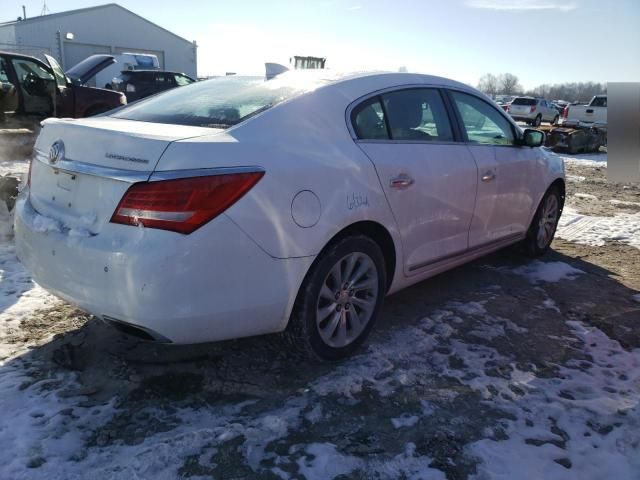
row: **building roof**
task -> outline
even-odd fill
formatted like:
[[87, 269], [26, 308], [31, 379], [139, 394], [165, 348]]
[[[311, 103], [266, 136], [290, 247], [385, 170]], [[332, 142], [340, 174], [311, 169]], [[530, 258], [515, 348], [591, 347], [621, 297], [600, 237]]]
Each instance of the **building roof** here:
[[116, 7], [131, 15], [135, 16], [156, 27], [168, 33], [181, 40], [190, 44], [194, 43], [160, 26], [137, 14], [127, 9], [116, 3], [109, 3], [107, 4], [71, 10], [50, 14], [31, 17], [24, 19], [4, 22], [0, 22], [0, 28], [6, 26], [13, 26], [28, 23], [36, 22], [64, 16], [112, 7]]

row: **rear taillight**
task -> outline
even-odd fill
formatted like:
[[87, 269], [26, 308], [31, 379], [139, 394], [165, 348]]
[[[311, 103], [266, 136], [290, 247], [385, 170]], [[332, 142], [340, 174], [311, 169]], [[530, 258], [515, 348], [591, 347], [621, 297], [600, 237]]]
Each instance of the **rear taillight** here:
[[565, 106], [562, 112], [562, 116], [563, 118], [567, 118], [568, 117], [569, 105]]
[[531, 106], [530, 111], [530, 113], [534, 113], [535, 112], [537, 107], [535, 106]]
[[111, 222], [129, 225], [142, 225], [146, 227], [168, 230], [186, 234], [191, 233], [223, 212], [236, 202], [254, 186], [265, 173], [261, 172], [240, 173], [147, 182], [134, 184], [128, 189], [111, 218]]

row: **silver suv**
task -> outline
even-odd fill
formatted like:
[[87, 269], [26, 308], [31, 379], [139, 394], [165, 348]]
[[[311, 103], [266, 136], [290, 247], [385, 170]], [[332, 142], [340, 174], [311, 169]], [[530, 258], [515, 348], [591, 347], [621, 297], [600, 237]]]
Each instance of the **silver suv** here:
[[553, 124], [557, 124], [559, 119], [559, 112], [551, 103], [542, 98], [526, 97], [516, 97], [508, 108], [508, 112], [515, 121], [523, 121], [529, 124], [538, 127], [543, 121], [548, 122]]

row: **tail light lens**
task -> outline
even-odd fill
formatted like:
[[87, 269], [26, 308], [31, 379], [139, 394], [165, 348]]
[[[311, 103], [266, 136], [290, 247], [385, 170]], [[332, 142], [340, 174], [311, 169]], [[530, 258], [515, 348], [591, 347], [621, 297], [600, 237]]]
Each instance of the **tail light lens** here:
[[535, 106], [531, 106], [530, 113], [534, 113], [535, 112], [537, 107]]
[[110, 222], [128, 225], [142, 225], [146, 227], [168, 230], [184, 234], [189, 234], [219, 215], [240, 199], [245, 194], [262, 178], [265, 172], [251, 172], [146, 182], [134, 184], [127, 191], [114, 212]]
[[567, 118], [568, 116], [569, 107], [567, 106], [565, 106], [562, 112], [562, 116], [563, 118]]

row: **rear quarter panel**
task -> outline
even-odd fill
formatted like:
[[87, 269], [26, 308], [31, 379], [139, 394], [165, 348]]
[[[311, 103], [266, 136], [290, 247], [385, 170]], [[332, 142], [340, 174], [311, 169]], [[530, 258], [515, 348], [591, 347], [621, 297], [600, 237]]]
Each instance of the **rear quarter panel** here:
[[[335, 234], [353, 223], [364, 220], [374, 221], [386, 227], [394, 240], [397, 257], [400, 243], [395, 224], [373, 165], [354, 143], [346, 127], [345, 112], [349, 101], [337, 86], [330, 89], [321, 89], [275, 107], [222, 134], [179, 141], [170, 145], [157, 166], [157, 171], [187, 168], [201, 168], [231, 166], [262, 166], [266, 172], [261, 181], [246, 195], [225, 213], [272, 257], [282, 258], [316, 256]], [[297, 193], [304, 190], [312, 191], [320, 201], [320, 218], [315, 225], [303, 229], [292, 218], [292, 201]]]

